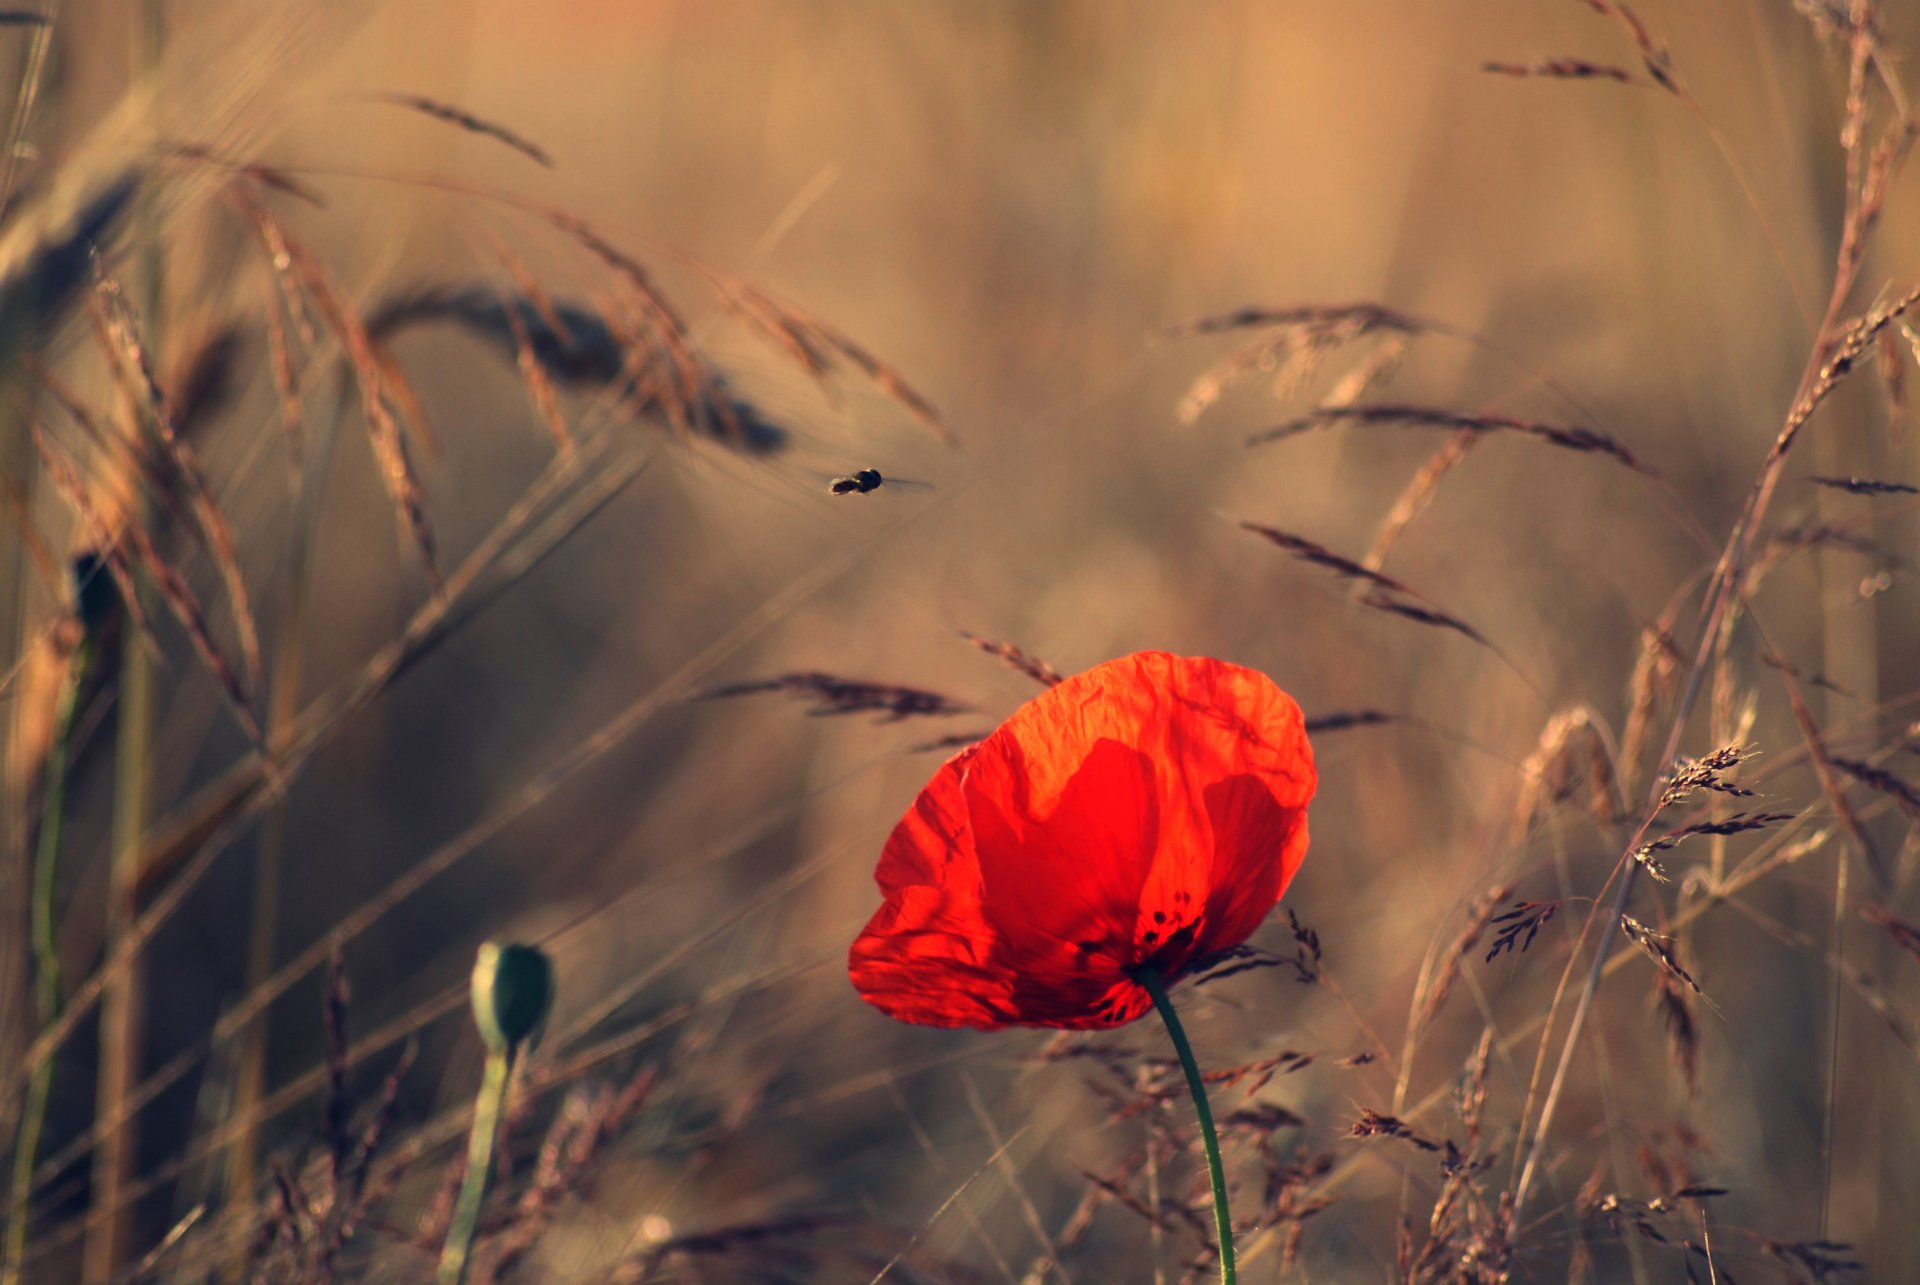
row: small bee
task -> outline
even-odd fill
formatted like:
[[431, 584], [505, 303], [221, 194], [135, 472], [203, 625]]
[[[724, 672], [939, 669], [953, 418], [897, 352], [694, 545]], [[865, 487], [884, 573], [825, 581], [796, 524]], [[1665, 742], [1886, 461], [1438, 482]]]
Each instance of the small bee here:
[[[850, 475], [833, 478], [829, 484], [829, 492], [834, 495], [865, 494], [875, 491], [889, 481], [875, 468], [861, 468]], [[896, 478], [891, 480], [892, 484], [902, 486], [925, 487], [928, 483], [911, 481]]]

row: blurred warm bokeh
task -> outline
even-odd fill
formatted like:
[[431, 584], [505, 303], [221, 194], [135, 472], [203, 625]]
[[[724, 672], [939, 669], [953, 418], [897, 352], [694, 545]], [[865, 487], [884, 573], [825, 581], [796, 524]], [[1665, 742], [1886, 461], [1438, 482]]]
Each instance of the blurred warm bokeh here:
[[[1066, 673], [1141, 648], [1218, 656], [1267, 671], [1313, 716], [1377, 709], [1400, 721], [1323, 733], [1312, 852], [1285, 903], [1324, 943], [1323, 985], [1257, 971], [1184, 1000], [1203, 1063], [1317, 1054], [1257, 1093], [1307, 1121], [1273, 1136], [1281, 1160], [1333, 1154], [1332, 1206], [1299, 1223], [1298, 1280], [1393, 1279], [1401, 1209], [1422, 1240], [1439, 1169], [1413, 1147], [1343, 1137], [1358, 1113], [1443, 1096], [1418, 1127], [1458, 1132], [1443, 1095], [1488, 1025], [1497, 1043], [1543, 1011], [1631, 826], [1594, 823], [1580, 794], [1516, 824], [1529, 758], [1555, 714], [1582, 705], [1617, 744], [1643, 631], [1663, 617], [1690, 661], [1702, 587], [1793, 397], [1830, 285], [1842, 211], [1847, 45], [1784, 2], [1643, 5], [1692, 102], [1652, 85], [1626, 28], [1587, 3], [752, 2], [407, 3], [285, 6], [70, 0], [60, 7], [18, 182], [32, 204], [137, 165], [144, 202], [107, 257], [129, 282], [157, 260], [159, 369], [214, 327], [239, 324], [232, 396], [192, 439], [239, 549], [271, 665], [293, 584], [304, 585], [298, 708], [336, 698], [431, 598], [418, 553], [396, 521], [336, 347], [305, 370], [308, 447], [338, 423], [317, 502], [290, 482], [264, 317], [276, 280], [220, 169], [163, 151], [185, 142], [295, 178], [325, 203], [268, 195], [362, 313], [435, 287], [511, 289], [500, 245], [557, 300], [596, 307], [618, 275], [540, 213], [563, 209], [648, 266], [730, 388], [788, 435], [765, 455], [688, 437], [588, 386], [563, 389], [563, 409], [602, 470], [645, 464], [602, 510], [333, 730], [288, 779], [156, 884], [182, 894], [143, 952], [142, 1078], [197, 1050], [141, 1112], [129, 1266], [198, 1203], [220, 1223], [228, 1149], [203, 1145], [241, 1090], [242, 1039], [206, 1035], [247, 993], [261, 855], [279, 826], [273, 965], [336, 940], [350, 982], [356, 1091], [374, 1096], [408, 1035], [421, 1046], [397, 1098], [397, 1138], [470, 1100], [481, 1056], [463, 1005], [473, 948], [492, 935], [546, 941], [560, 973], [547, 1065], [637, 1034], [589, 1075], [660, 1070], [653, 1096], [519, 1268], [521, 1279], [592, 1279], [661, 1237], [780, 1218], [845, 1217], [845, 1259], [719, 1278], [866, 1280], [900, 1250], [899, 1279], [1118, 1280], [1177, 1279], [1190, 1248], [1114, 1203], [1058, 1274], [1037, 1266], [1088, 1188], [1145, 1140], [1039, 1032], [951, 1033], [899, 1028], [859, 1002], [844, 978], [845, 947], [877, 902], [870, 875], [881, 841], [940, 758], [926, 743], [987, 728], [1036, 689], [959, 636], [1008, 640]], [[1838, 757], [1873, 759], [1913, 718], [1915, 603], [1906, 565], [1830, 541], [1773, 569], [1678, 747], [1704, 755], [1751, 698], [1764, 810], [1799, 814], [1791, 837], [1732, 835], [1732, 856], [1828, 831], [1801, 859], [1680, 930], [1698, 1000], [1698, 1089], [1674, 1066], [1646, 958], [1609, 973], [1574, 1060], [1512, 1267], [1523, 1279], [1665, 1279], [1706, 1259], [1611, 1226], [1580, 1189], [1647, 1201], [1689, 1181], [1723, 1187], [1706, 1234], [1723, 1275], [1813, 1279], [1740, 1233], [1850, 1243], [1878, 1281], [1917, 1273], [1913, 960], [1847, 908], [1839, 1024], [1832, 1012], [1835, 865], [1848, 852], [1767, 649], [1794, 665]], [[1188, 386], [1250, 335], [1171, 337], [1179, 323], [1240, 308], [1376, 301], [1433, 323], [1376, 399], [1581, 427], [1619, 441], [1660, 476], [1514, 433], [1478, 439], [1410, 523], [1384, 568], [1490, 642], [1367, 608], [1345, 583], [1239, 529], [1251, 520], [1357, 559], [1448, 432], [1336, 427], [1249, 449], [1245, 437], [1311, 409], [1375, 344], [1340, 346], [1279, 401], [1256, 373], [1185, 425]], [[390, 336], [436, 441], [412, 440], [446, 569], [480, 549], [555, 456], [512, 349], [428, 320]], [[1769, 531], [1838, 526], [1908, 559], [1912, 505], [1814, 488], [1809, 473], [1915, 481], [1907, 411], [1865, 370], [1833, 395], [1797, 446]], [[12, 737], [0, 938], [24, 931], [30, 807], [58, 677], [50, 631], [63, 609], [22, 547], [7, 559]], [[165, 623], [152, 756], [152, 829], [177, 821], [251, 751], [181, 631]], [[100, 964], [116, 774], [111, 692], [82, 725], [70, 775], [61, 895], [64, 967], [75, 982]], [[260, 1164], [311, 1145], [325, 1090], [321, 967], [270, 1004]], [[743, 279], [861, 344], [936, 406], [957, 447], [853, 369], [818, 385], [731, 313], [711, 274]], [[1525, 956], [1470, 951], [1448, 1006], [1403, 1065], [1414, 993], [1496, 887], [1513, 899], [1570, 898]], [[938, 719], [819, 717], [781, 693], [692, 701], [709, 688], [808, 670], [940, 692], [975, 712]], [[23, 425], [59, 422], [10, 341], [5, 466], [57, 558], [89, 542], [39, 468]], [[342, 1272], [408, 1280], [432, 1262], [406, 1240], [459, 1140], [448, 1132], [395, 1189], [401, 1226], [362, 1229]], [[91, 1171], [79, 1157], [45, 1183], [29, 1280], [77, 1274]], [[1897, 179], [1847, 316], [1904, 293], [1918, 272], [1912, 183]], [[1487, 1191], [1515, 1164], [1538, 1032], [1490, 1062]], [[1850, 795], [1895, 883], [1855, 870], [1851, 896], [1915, 916], [1906, 818], [1857, 784]], [[81, 302], [25, 342], [102, 409], [119, 397]], [[68, 1146], [94, 1119], [99, 1038], [83, 1021], [58, 1066], [44, 1155]], [[1703, 899], [1704, 838], [1637, 890], [1633, 913], [1656, 928]], [[0, 956], [0, 1066], [9, 1095], [33, 1020], [24, 945]], [[390, 100], [401, 93], [455, 106], [544, 148], [553, 165]], [[1622, 68], [1634, 83], [1487, 74], [1552, 57]], [[832, 497], [827, 481], [863, 467], [931, 485]], [[225, 602], [209, 562], [180, 537], [169, 545], [206, 601]], [[1904, 7], [1886, 7], [1884, 75], [1920, 34]], [[1271, 1235], [1247, 1247], [1246, 1280], [1289, 1280]], [[0, 67], [18, 84], [34, 30], [0, 28]], [[368, 905], [425, 861], [438, 872], [402, 898]], [[1666, 1150], [1691, 1168], [1665, 1189], [1645, 1158]], [[311, 501], [311, 574], [288, 568]], [[1161, 1053], [1148, 1023], [1106, 1041]], [[1283, 914], [1255, 944], [1292, 950]], [[1697, 1204], [1666, 1231], [1701, 1237]]]

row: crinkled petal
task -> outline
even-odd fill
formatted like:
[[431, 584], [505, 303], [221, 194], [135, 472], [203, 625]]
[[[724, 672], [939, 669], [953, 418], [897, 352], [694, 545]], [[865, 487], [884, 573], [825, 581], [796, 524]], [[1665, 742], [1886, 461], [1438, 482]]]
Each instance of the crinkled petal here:
[[889, 1016], [905, 1022], [942, 1027], [998, 1028], [1019, 1020], [1013, 997], [1014, 977], [983, 954], [987, 947], [976, 921], [954, 915], [939, 889], [913, 885], [893, 892], [852, 945], [849, 958], [849, 974], [859, 995]]

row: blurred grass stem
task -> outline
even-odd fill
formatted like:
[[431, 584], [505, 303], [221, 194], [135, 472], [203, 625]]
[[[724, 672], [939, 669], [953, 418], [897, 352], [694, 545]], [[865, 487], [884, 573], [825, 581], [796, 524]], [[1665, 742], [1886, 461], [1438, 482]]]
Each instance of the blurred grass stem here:
[[[82, 638], [70, 660], [58, 703], [55, 725], [45, 768], [43, 800], [31, 894], [31, 947], [34, 959], [36, 1015], [43, 1028], [58, 1016], [61, 1002], [61, 978], [54, 905], [65, 805], [65, 788], [73, 731], [95, 651], [91, 634]], [[14, 1151], [5, 1246], [0, 1281], [13, 1285], [20, 1279], [30, 1210], [29, 1194], [52, 1083], [54, 1057], [48, 1056], [34, 1067]]]

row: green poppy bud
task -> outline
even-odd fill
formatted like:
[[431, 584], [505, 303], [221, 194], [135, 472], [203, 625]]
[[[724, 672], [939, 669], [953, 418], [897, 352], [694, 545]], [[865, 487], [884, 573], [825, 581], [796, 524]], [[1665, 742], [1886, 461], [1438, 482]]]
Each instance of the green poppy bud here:
[[476, 1025], [489, 1048], [499, 1054], [529, 1043], [536, 1043], [550, 1008], [554, 987], [551, 961], [545, 953], [533, 946], [488, 941], [480, 947], [472, 976], [471, 993]]

